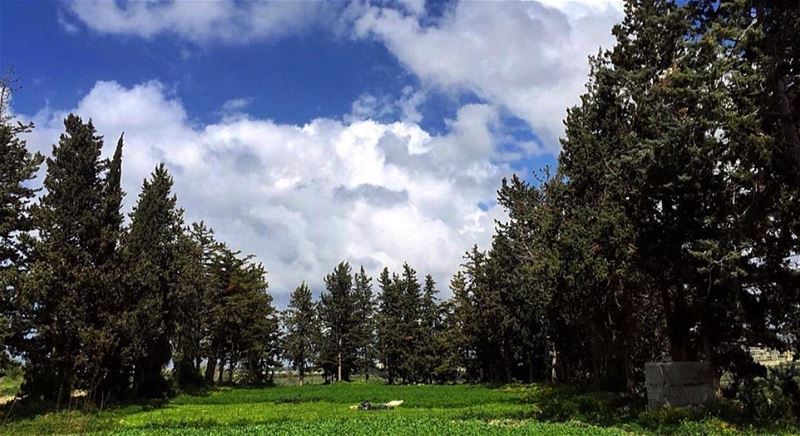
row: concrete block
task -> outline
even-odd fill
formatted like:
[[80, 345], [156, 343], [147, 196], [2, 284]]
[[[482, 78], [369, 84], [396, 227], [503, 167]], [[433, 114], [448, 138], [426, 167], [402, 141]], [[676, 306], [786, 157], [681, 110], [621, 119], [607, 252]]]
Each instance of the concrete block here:
[[705, 362], [650, 362], [645, 365], [645, 371], [648, 405], [651, 409], [667, 406], [678, 407], [706, 405], [715, 398], [716, 392], [715, 376], [710, 365]]

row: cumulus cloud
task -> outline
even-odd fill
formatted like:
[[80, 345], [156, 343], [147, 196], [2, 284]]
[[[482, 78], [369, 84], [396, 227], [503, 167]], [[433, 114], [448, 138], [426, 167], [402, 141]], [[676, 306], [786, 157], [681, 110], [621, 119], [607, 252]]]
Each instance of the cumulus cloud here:
[[565, 115], [565, 108], [576, 103], [586, 80], [588, 69], [587, 56], [597, 53], [601, 46], [609, 47], [614, 43], [609, 29], [622, 17], [621, 7], [617, 1], [566, 1], [548, 0], [544, 2], [505, 2], [501, 3], [460, 1], [433, 25], [425, 25], [425, 14], [415, 7], [412, 14], [405, 9], [377, 6], [367, 6], [357, 14], [354, 26], [355, 37], [380, 40], [410, 70], [426, 84], [446, 89], [467, 90], [525, 120], [541, 139], [544, 147], [553, 152], [558, 150], [558, 137], [563, 131], [562, 120]]
[[132, 1], [122, 2], [98, 0], [81, 0], [70, 3], [70, 9], [88, 28], [101, 33], [134, 35], [149, 38], [162, 34], [172, 34], [189, 41], [202, 42], [240, 43], [260, 39], [274, 38], [302, 31], [311, 25], [325, 23], [323, 15], [335, 12], [336, 5], [320, 2], [291, 2], [287, 1], [265, 2], [225, 0], [209, 1]]
[[[99, 82], [71, 111], [92, 119], [111, 147], [121, 131], [126, 133], [124, 180], [127, 207], [133, 205], [141, 183], [157, 162], [164, 161], [176, 176], [176, 190], [189, 221], [205, 219], [230, 245], [256, 255], [268, 268], [273, 291], [284, 301], [286, 293], [304, 279], [320, 287], [321, 278], [343, 259], [366, 266], [375, 274], [382, 265], [395, 269], [407, 260], [422, 273], [432, 273], [443, 289], [460, 262], [463, 251], [475, 243], [487, 247], [499, 211], [492, 201], [500, 178], [510, 172], [507, 164], [537, 153], [556, 153], [566, 107], [577, 103], [588, 73], [587, 56], [613, 44], [610, 28], [623, 17], [619, 0], [541, 0], [537, 2], [459, 2], [448, 6], [441, 16], [432, 17], [423, 0], [382, 3], [264, 2], [219, 1], [215, 2], [112, 2], [87, 0], [70, 3], [69, 28], [75, 23], [96, 32], [146, 38], [167, 35], [198, 44], [236, 44], [269, 40], [319, 27], [330, 28], [332, 36], [381, 42], [419, 81], [419, 86], [404, 88], [399, 97], [364, 94], [353, 103], [351, 112], [336, 119], [318, 118], [301, 125], [281, 124], [247, 115], [248, 98], [231, 100], [218, 109], [219, 120], [205, 125], [190, 118], [182, 103], [157, 81], [126, 88], [114, 82]], [[431, 133], [420, 126], [426, 96], [434, 92], [474, 94], [479, 102], [463, 105], [445, 125], [445, 133]], [[67, 111], [45, 109], [33, 117], [39, 127], [29, 141], [47, 151], [61, 130], [61, 120]], [[536, 135], [520, 142], [507, 126], [508, 114], [520, 118]]]
[[[113, 82], [97, 82], [73, 109], [55, 111], [48, 109], [30, 117], [38, 126], [28, 139], [31, 146], [47, 153], [61, 131], [64, 114], [71, 111], [91, 120], [106, 139], [105, 155], [111, 153], [120, 132], [125, 132], [123, 183], [126, 210], [134, 204], [142, 181], [159, 161], [164, 161], [175, 176], [175, 189], [188, 221], [205, 220], [230, 246], [256, 255], [268, 269], [271, 288], [280, 303], [286, 302], [286, 294], [304, 279], [321, 288], [321, 278], [343, 259], [366, 266], [375, 275], [384, 265], [396, 270], [406, 260], [421, 273], [432, 273], [443, 291], [462, 259], [462, 253], [473, 244], [488, 245], [496, 219], [503, 215], [497, 208], [480, 209], [478, 202], [491, 202], [500, 177], [510, 172], [504, 165], [491, 163], [495, 153], [492, 134], [487, 133], [495, 112], [489, 105], [464, 106], [445, 134], [431, 135], [415, 123], [356, 120], [314, 119], [303, 125], [280, 124], [239, 113], [207, 125], [191, 121], [181, 102], [155, 80], [128, 88]], [[462, 143], [468, 148], [456, 159]]]
[[[321, 26], [333, 30], [332, 35], [381, 41], [423, 84], [423, 88], [473, 92], [484, 101], [525, 121], [538, 137], [537, 150], [555, 154], [559, 149], [558, 137], [562, 134], [565, 108], [577, 103], [584, 86], [588, 70], [587, 57], [614, 43], [609, 29], [622, 18], [621, 0], [542, 0], [531, 2], [491, 2], [461, 1], [445, 9], [444, 16], [431, 19], [423, 1], [415, 0], [379, 4], [307, 2], [238, 2], [231, 0], [212, 2], [114, 2], [85, 0], [70, 4], [74, 15], [89, 28], [102, 33], [135, 35], [147, 38], [162, 34], [171, 34], [193, 42], [242, 43], [273, 38]], [[425, 95], [412, 89], [391, 105], [380, 101], [380, 97], [368, 95], [353, 108], [355, 117], [399, 105], [405, 120], [417, 123], [421, 117], [417, 109]]]

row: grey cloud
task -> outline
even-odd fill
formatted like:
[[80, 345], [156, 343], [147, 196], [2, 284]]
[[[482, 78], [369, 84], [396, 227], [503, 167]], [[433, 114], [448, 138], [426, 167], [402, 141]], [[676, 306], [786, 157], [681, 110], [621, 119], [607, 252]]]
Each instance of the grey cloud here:
[[373, 205], [387, 207], [400, 203], [404, 203], [408, 201], [408, 192], [405, 190], [394, 191], [384, 187], [368, 184], [361, 184], [354, 188], [349, 188], [342, 186], [337, 187], [334, 191], [335, 198], [344, 201], [355, 201], [357, 200], [364, 201]]

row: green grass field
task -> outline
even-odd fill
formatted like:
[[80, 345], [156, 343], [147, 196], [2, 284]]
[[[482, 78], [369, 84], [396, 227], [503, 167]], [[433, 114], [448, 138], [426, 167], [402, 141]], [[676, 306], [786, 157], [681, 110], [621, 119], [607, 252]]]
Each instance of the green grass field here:
[[[179, 435], [252, 434], [288, 435], [324, 434], [353, 436], [382, 434], [413, 435], [541, 434], [548, 435], [689, 434], [738, 434], [742, 432], [756, 434], [798, 434], [798, 429], [789, 427], [757, 428], [735, 425], [713, 416], [680, 411], [645, 412], [640, 404], [631, 404], [610, 393], [582, 393], [572, 390], [541, 385], [490, 387], [471, 385], [425, 386], [388, 386], [376, 383], [353, 383], [329, 385], [284, 386], [254, 389], [237, 388], [221, 389], [202, 396], [180, 395], [165, 404], [126, 405], [92, 413], [60, 410], [28, 417], [16, 417], [14, 410], [0, 429], [1, 434], [58, 434], [95, 433], [137, 435], [173, 434]], [[358, 411], [350, 408], [363, 400], [378, 402], [404, 400], [404, 405], [392, 410]]]

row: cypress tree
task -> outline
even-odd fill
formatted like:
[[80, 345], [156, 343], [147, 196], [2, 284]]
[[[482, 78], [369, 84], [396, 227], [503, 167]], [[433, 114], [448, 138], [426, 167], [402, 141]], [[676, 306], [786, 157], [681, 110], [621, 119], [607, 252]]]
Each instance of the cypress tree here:
[[46, 191], [35, 210], [36, 227], [40, 235], [35, 245], [30, 275], [20, 294], [21, 316], [30, 322], [23, 354], [26, 361], [25, 381], [22, 388], [23, 394], [55, 400], [69, 397], [73, 388], [93, 389], [103, 376], [99, 362], [103, 361], [112, 339], [99, 323], [98, 317], [102, 312], [108, 293], [100, 266], [104, 261], [104, 188], [103, 177], [104, 163], [100, 158], [102, 143], [91, 122], [85, 123], [76, 115], [69, 115], [64, 122], [65, 130], [47, 162], [47, 174], [44, 181]]
[[230, 333], [231, 353], [229, 373], [229, 382], [233, 382], [232, 375], [234, 365], [240, 361], [242, 365], [242, 382], [252, 385], [258, 385], [271, 382], [280, 357], [278, 313], [272, 303], [272, 296], [267, 292], [268, 284], [265, 278], [266, 272], [261, 264], [252, 263], [249, 256], [244, 258], [235, 270], [230, 287], [231, 293], [228, 299], [229, 307], [226, 313], [234, 318], [234, 327]]
[[203, 324], [203, 316], [208, 283], [204, 264], [203, 247], [193, 238], [188, 228], [180, 234], [177, 249], [177, 257], [178, 281], [173, 302], [173, 309], [175, 313], [175, 335], [173, 341], [174, 354], [172, 358], [174, 378], [179, 387], [186, 388], [202, 386], [203, 381], [199, 373], [199, 367], [202, 356]]
[[176, 295], [178, 291], [179, 275], [178, 251], [182, 232], [182, 211], [176, 207], [177, 200], [172, 191], [173, 181], [164, 164], [159, 164], [152, 173], [150, 179], [144, 181], [139, 198], [131, 214], [131, 225], [123, 249], [123, 255], [126, 268], [129, 310], [126, 314], [126, 331], [132, 340], [126, 354], [134, 369], [133, 389], [135, 394], [146, 397], [161, 397], [170, 390], [162, 375], [162, 370], [172, 357], [171, 339], [176, 331]]
[[353, 276], [353, 296], [356, 312], [354, 313], [355, 323], [355, 327], [353, 335], [355, 343], [356, 354], [355, 369], [363, 373], [366, 379], [369, 380], [369, 372], [373, 368], [375, 359], [375, 319], [374, 315], [375, 309], [375, 303], [372, 292], [372, 278], [368, 277], [362, 265], [359, 272]]
[[421, 357], [416, 354], [420, 341], [420, 311], [422, 292], [415, 270], [404, 262], [403, 271], [398, 284], [401, 290], [400, 313], [400, 325], [402, 340], [399, 345], [401, 358], [400, 367], [400, 374], [404, 382], [417, 382], [419, 376], [418, 369], [421, 364]]
[[121, 285], [123, 274], [121, 268], [120, 245], [123, 234], [123, 215], [121, 210], [124, 193], [121, 188], [122, 168], [123, 137], [121, 134], [111, 160], [107, 162], [107, 169], [103, 185], [101, 239], [100, 253], [97, 266], [102, 275], [102, 286], [106, 291], [98, 302], [93, 321], [104, 340], [104, 347], [98, 354], [104, 357], [98, 362], [105, 376], [96, 384], [100, 395], [96, 399], [102, 402], [110, 396], [124, 394], [128, 388], [128, 375], [124, 369], [123, 352], [125, 345], [125, 340], [120, 333], [123, 329], [118, 314], [124, 311], [124, 290]]
[[30, 211], [32, 201], [38, 190], [29, 186], [29, 181], [33, 180], [44, 158], [38, 153], [30, 153], [25, 142], [19, 135], [30, 132], [34, 125], [13, 124], [13, 120], [7, 115], [7, 108], [13, 89], [13, 80], [8, 77], [0, 78], [0, 293], [0, 362], [0, 377], [11, 363], [11, 352], [20, 347], [25, 329], [19, 309], [20, 290], [24, 276], [29, 267], [30, 233], [34, 225]]
[[453, 295], [451, 301], [452, 309], [447, 319], [448, 328], [446, 335], [452, 347], [448, 353], [451, 357], [451, 368], [446, 369], [464, 367], [467, 380], [473, 382], [479, 379], [476, 357], [477, 329], [476, 311], [474, 305], [473, 296], [470, 292], [466, 274], [462, 271], [458, 271], [450, 281], [450, 288]]
[[284, 356], [298, 373], [300, 385], [304, 384], [305, 376], [309, 368], [312, 368], [316, 360], [315, 353], [320, 334], [315, 304], [312, 299], [311, 289], [304, 282], [292, 292], [287, 310], [283, 313], [283, 322], [285, 333], [283, 344]]
[[357, 350], [355, 337], [357, 322], [355, 318], [356, 311], [350, 264], [342, 262], [335, 268], [333, 272], [325, 277], [326, 291], [321, 295], [319, 310], [322, 329], [321, 360], [323, 364], [333, 375], [336, 381], [348, 380], [353, 369]]
[[438, 345], [440, 324], [440, 309], [436, 300], [436, 284], [431, 275], [426, 275], [425, 277], [422, 295], [420, 300], [419, 317], [420, 321], [419, 326], [419, 331], [416, 355], [418, 356], [418, 380], [432, 383], [435, 372], [435, 369], [441, 365], [439, 360], [444, 356], [439, 353]]
[[396, 276], [391, 278], [388, 268], [384, 268], [378, 280], [380, 291], [378, 296], [377, 331], [377, 353], [382, 364], [389, 384], [395, 383], [399, 376], [399, 370], [402, 360], [401, 349], [404, 337], [404, 333], [402, 329], [402, 307], [403, 295]]

